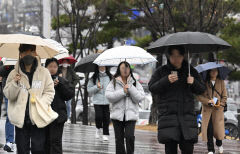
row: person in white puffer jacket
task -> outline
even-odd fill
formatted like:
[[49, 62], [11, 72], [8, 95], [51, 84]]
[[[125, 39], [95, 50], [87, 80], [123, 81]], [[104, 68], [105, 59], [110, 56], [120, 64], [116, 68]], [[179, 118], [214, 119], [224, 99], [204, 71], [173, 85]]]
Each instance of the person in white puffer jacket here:
[[[116, 154], [134, 154], [134, 146], [135, 138], [134, 133], [136, 121], [138, 120], [139, 112], [139, 104], [144, 98], [144, 92], [143, 88], [139, 82], [133, 77], [132, 71], [128, 62], [121, 62], [118, 67], [117, 71], [112, 80], [107, 87], [106, 92], [106, 96], [109, 101], [112, 105], [112, 108], [110, 113], [110, 117], [113, 123], [114, 130], [115, 134], [116, 150]], [[125, 150], [124, 139], [126, 139], [126, 146], [127, 150]]]

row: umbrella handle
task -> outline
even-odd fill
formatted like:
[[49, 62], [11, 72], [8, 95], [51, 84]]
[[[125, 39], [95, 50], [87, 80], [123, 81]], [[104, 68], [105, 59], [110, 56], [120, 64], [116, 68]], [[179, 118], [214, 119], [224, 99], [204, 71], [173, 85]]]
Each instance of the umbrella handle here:
[[188, 73], [189, 77], [191, 76], [190, 65], [190, 58], [189, 49], [188, 51], [188, 71], [189, 75]]

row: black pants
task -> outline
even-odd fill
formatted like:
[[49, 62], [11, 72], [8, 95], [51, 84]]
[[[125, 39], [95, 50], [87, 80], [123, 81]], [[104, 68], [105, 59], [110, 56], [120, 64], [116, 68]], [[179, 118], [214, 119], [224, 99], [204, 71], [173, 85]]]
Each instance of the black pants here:
[[20, 128], [16, 127], [15, 132], [16, 130], [16, 134], [15, 138], [17, 147], [17, 153], [20, 154], [29, 154], [31, 150], [31, 153], [34, 154], [45, 154], [45, 147], [46, 133], [45, 128], [37, 128], [37, 126], [36, 125], [28, 124], [24, 124], [23, 128]]
[[46, 132], [47, 130], [47, 136], [46, 134], [47, 139], [46, 144], [46, 153], [49, 154], [60, 154], [64, 153], [62, 151], [62, 138], [64, 126], [64, 123], [58, 123], [55, 121], [48, 126]]
[[126, 139], [126, 144], [127, 154], [133, 154], [134, 152], [134, 146], [135, 138], [134, 134], [136, 121], [124, 121], [112, 120], [115, 134], [116, 152], [116, 154], [126, 154], [125, 145], [124, 139]]
[[184, 140], [179, 143], [175, 141], [170, 142], [166, 144], [165, 145], [165, 153], [168, 154], [177, 154], [178, 152], [178, 143], [180, 148], [180, 149], [182, 153], [183, 154], [193, 154], [194, 146], [195, 145], [191, 142], [189, 142], [185, 140]]
[[[215, 153], [214, 143], [213, 136], [214, 132], [213, 131], [212, 116], [211, 115], [209, 122], [207, 132], [207, 137], [208, 141], [207, 144], [208, 150], [209, 152], [213, 152]], [[218, 147], [222, 146], [222, 140], [220, 140], [216, 139], [216, 144]]]
[[103, 128], [103, 135], [109, 135], [109, 130], [110, 116], [109, 105], [94, 105], [95, 111], [95, 118], [96, 128], [101, 129], [99, 128]]

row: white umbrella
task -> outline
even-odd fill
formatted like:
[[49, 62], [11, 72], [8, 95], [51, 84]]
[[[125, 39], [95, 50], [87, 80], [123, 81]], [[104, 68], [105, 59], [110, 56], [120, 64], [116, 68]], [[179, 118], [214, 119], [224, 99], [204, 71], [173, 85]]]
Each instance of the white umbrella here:
[[[57, 41], [50, 39], [44, 39], [45, 41], [51, 44], [54, 48], [54, 49], [58, 51], [58, 54], [53, 57], [56, 58], [58, 60], [64, 58], [69, 57], [69, 51], [59, 43]], [[41, 62], [44, 63], [45, 63], [46, 59], [41, 59]]]
[[109, 49], [105, 51], [99, 56], [96, 59], [93, 63], [94, 63], [100, 66], [118, 66], [120, 62], [125, 61], [126, 61], [131, 64], [146, 64], [154, 62], [158, 62], [157, 61], [152, 55], [148, 53], [143, 49], [139, 47], [135, 46], [128, 46], [124, 45], [126, 46], [121, 46]]
[[38, 36], [29, 35], [21, 34], [1, 34], [0, 37], [0, 57], [3, 57], [17, 59], [19, 58], [19, 51], [18, 49], [20, 44], [31, 44], [36, 45], [36, 50], [38, 55], [42, 58], [49, 58], [54, 56], [59, 53], [57, 52], [59, 51], [55, 50], [53, 46], [42, 38]]
[[[69, 51], [61, 45], [61, 44], [54, 40], [50, 39], [44, 39], [44, 41], [47, 41], [45, 42], [50, 43], [55, 50], [58, 51], [58, 54], [54, 56], [55, 58], [59, 60], [60, 59], [67, 57], [69, 57]], [[3, 58], [2, 60], [4, 65], [15, 65], [17, 63], [17, 59], [9, 58]], [[41, 59], [41, 63], [44, 64], [46, 61], [46, 59]]]

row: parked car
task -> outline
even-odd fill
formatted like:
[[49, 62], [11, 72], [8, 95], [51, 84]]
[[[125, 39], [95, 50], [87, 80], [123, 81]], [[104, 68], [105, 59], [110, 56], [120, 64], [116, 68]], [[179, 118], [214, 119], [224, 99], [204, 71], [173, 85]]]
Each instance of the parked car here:
[[137, 125], [148, 125], [149, 124], [150, 110], [141, 110], [140, 108], [139, 113], [139, 118], [136, 124]]

